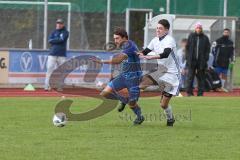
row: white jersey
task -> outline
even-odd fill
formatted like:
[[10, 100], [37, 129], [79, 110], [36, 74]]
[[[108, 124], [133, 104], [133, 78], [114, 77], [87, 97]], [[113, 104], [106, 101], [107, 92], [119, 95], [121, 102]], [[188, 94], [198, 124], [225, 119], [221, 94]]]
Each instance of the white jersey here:
[[180, 70], [178, 61], [176, 57], [176, 43], [173, 37], [169, 35], [167, 35], [161, 40], [159, 40], [159, 37], [157, 37], [153, 38], [147, 48], [148, 48], [153, 51], [148, 54], [149, 55], [158, 55], [162, 53], [163, 53], [165, 48], [171, 48], [172, 50], [172, 51], [168, 57], [169, 58], [158, 59], [158, 64], [162, 65], [167, 68], [167, 73], [174, 73], [179, 74], [179, 72]]
[[176, 54], [176, 44], [174, 39], [170, 35], [166, 35], [165, 37], [160, 40], [159, 39], [158, 37], [153, 38], [147, 48], [148, 48], [153, 51], [148, 54], [149, 55], [158, 55], [163, 53], [165, 48], [170, 48], [173, 50], [172, 51], [168, 57], [169, 58], [158, 59], [158, 65], [159, 69], [155, 72], [153, 72], [149, 74], [158, 84], [161, 91], [164, 91], [170, 94], [174, 95], [178, 95], [179, 91], [180, 73], [180, 69], [178, 61]]

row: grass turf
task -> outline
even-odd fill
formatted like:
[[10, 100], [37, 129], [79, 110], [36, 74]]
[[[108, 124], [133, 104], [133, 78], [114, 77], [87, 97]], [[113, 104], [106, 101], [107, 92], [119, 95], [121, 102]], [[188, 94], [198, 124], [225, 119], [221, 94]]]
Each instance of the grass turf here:
[[[174, 98], [172, 104], [177, 120], [173, 128], [169, 128], [165, 126], [165, 121], [161, 116], [162, 112], [159, 108], [159, 98], [146, 98], [139, 100], [147, 119], [141, 126], [132, 126], [130, 119], [135, 117], [128, 108], [121, 115], [115, 110], [97, 119], [84, 122], [68, 122], [67, 126], [60, 128], [52, 126], [52, 118], [55, 104], [61, 98], [0, 98], [0, 137], [1, 141], [0, 146], [0, 159], [5, 160], [54, 160], [52, 159], [61, 160], [86, 160], [91, 159], [103, 160], [118, 159], [131, 160], [135, 159], [142, 160], [171, 160], [175, 159], [184, 160], [200, 160], [204, 159], [213, 160], [227, 159], [228, 160], [239, 159], [240, 155], [239, 149], [240, 149], [239, 137], [240, 133], [240, 121], [239, 117], [240, 109], [240, 98], [232, 98], [186, 97], [182, 98]], [[71, 109], [74, 112], [80, 112], [92, 108], [98, 104], [98, 100], [87, 98], [74, 98], [74, 103]]]

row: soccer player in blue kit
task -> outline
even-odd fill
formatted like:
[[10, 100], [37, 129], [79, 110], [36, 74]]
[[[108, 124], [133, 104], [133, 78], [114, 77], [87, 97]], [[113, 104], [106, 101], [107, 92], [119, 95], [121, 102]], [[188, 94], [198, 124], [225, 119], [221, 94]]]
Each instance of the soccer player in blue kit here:
[[[137, 55], [138, 49], [135, 43], [132, 41], [128, 39], [128, 35], [126, 31], [125, 30], [121, 28], [117, 28], [114, 32], [114, 41], [117, 46], [117, 47], [122, 49], [121, 53], [119, 53], [109, 60], [103, 60], [91, 59], [97, 63], [106, 64], [110, 64], [115, 65], [119, 64], [121, 65], [120, 70], [120, 74], [109, 82], [107, 85], [103, 90], [100, 95], [104, 96], [105, 98], [112, 99], [120, 100], [123, 109], [126, 104], [128, 104], [132, 110], [136, 115], [136, 119], [133, 121], [134, 125], [138, 125], [142, 123], [144, 121], [144, 117], [142, 115], [140, 106], [137, 103], [138, 100], [140, 95], [140, 90], [139, 86], [142, 74], [139, 56]], [[119, 91], [125, 88], [127, 88], [128, 92], [128, 98], [126, 98], [118, 94], [118, 90]]]

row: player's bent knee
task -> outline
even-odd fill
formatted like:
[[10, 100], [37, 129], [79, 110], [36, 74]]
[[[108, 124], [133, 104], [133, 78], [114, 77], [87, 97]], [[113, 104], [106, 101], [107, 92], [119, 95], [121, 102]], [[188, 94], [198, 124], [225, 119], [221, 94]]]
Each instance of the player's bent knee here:
[[172, 96], [173, 95], [164, 91], [163, 94], [164, 97], [171, 98]]
[[134, 108], [135, 107], [137, 103], [136, 102], [138, 101], [130, 101], [128, 104], [130, 108]]
[[102, 91], [100, 94], [100, 96], [102, 96], [106, 98], [108, 97], [109, 93], [110, 92]]
[[163, 109], [166, 109], [168, 106], [168, 104], [172, 96], [173, 95], [164, 91], [162, 94], [162, 96], [160, 104]]

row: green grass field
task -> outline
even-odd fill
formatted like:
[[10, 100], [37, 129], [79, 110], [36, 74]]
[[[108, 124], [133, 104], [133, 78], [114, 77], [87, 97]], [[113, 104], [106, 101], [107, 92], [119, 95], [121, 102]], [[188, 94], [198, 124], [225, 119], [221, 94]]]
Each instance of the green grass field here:
[[[100, 118], [84, 122], [69, 122], [64, 128], [58, 128], [52, 125], [52, 118], [54, 110], [54, 106], [60, 98], [0, 98], [0, 137], [1, 141], [0, 146], [0, 159], [5, 160], [103, 160], [176, 160], [239, 160], [240, 154], [240, 98], [223, 98], [195, 97], [191, 98], [186, 97], [182, 98], [174, 98], [172, 104], [177, 120], [173, 128], [169, 128], [165, 126], [165, 121], [158, 116], [160, 111], [159, 106], [159, 98], [146, 98], [139, 100], [143, 109], [143, 113], [148, 116], [146, 122], [139, 126], [133, 126], [128, 118], [134, 117], [129, 108], [127, 108], [122, 115], [115, 110]], [[97, 100], [86, 98], [74, 98], [74, 103], [71, 109], [74, 112], [81, 112], [94, 107], [100, 102]], [[149, 118], [151, 114], [155, 114], [157, 118]]]

